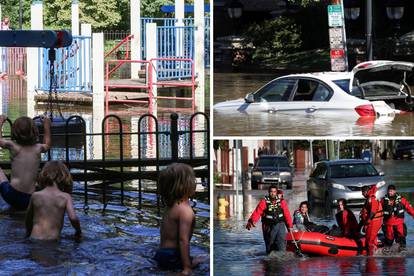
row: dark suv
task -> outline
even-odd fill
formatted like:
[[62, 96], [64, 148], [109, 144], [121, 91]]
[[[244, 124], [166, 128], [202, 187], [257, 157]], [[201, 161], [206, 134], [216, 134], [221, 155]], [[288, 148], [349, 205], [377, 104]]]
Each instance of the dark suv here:
[[251, 185], [252, 189], [258, 189], [258, 184], [273, 184], [278, 185], [285, 184], [287, 189], [292, 189], [292, 169], [289, 164], [287, 157], [279, 155], [260, 155], [257, 159], [252, 170], [251, 177]]
[[414, 141], [410, 140], [401, 140], [397, 142], [394, 155], [393, 158], [396, 159], [414, 159]]

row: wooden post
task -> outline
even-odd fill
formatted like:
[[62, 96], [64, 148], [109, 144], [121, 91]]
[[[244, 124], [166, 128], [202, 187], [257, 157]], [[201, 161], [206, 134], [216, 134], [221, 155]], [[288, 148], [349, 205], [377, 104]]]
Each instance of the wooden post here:
[[[141, 19], [140, 12], [141, 0], [131, 0], [130, 5], [130, 30], [133, 37], [131, 41], [131, 60], [142, 60], [141, 53]], [[131, 63], [131, 79], [139, 79], [139, 70], [142, 64], [135, 63]]]
[[[146, 45], [145, 45], [147, 53], [147, 60], [150, 60], [154, 58], [157, 58], [157, 28], [156, 23], [147, 23], [146, 26]], [[150, 96], [150, 103], [149, 110], [150, 108], [150, 113], [156, 116], [157, 112], [157, 85], [152, 85], [152, 95], [148, 95]], [[152, 69], [151, 73], [152, 77], [152, 83], [156, 83], [157, 81], [157, 61], [153, 61], [155, 62], [152, 62]]]
[[[91, 66], [91, 59], [90, 52], [92, 41], [90, 40], [84, 40], [84, 45], [81, 46], [85, 48], [84, 52], [83, 50], [84, 56], [82, 57], [85, 62], [84, 66], [85, 70], [84, 74], [85, 76], [83, 86], [87, 87], [91, 87], [92, 85], [90, 70]], [[91, 24], [81, 24], [81, 34], [82, 36], [91, 37], [92, 35]]]
[[[31, 48], [33, 47], [27, 49], [27, 117], [35, 117], [35, 111], [34, 109], [35, 105], [34, 96], [35, 90], [38, 86], [39, 72], [43, 70], [42, 65], [39, 60], [38, 55], [39, 48]], [[34, 1], [31, 6], [31, 30], [43, 30], [43, 6], [42, 1]]]
[[79, 34], [79, 5], [77, 0], [72, 0], [71, 9], [71, 31], [73, 36], [78, 36]]
[[194, 36], [195, 44], [195, 55], [194, 59], [195, 65], [195, 70], [197, 86], [195, 93], [195, 103], [197, 111], [204, 112], [205, 108], [205, 62], [204, 58], [205, 42], [205, 38], [204, 34], [205, 30], [204, 7], [204, 0], [194, 0], [194, 6], [195, 28], [195, 32]]
[[[101, 124], [103, 119], [105, 115], [104, 109], [105, 105], [104, 82], [104, 38], [103, 33], [95, 33], [92, 35], [93, 57], [93, 66], [92, 70], [93, 84], [93, 133], [102, 133], [103, 131]], [[101, 148], [102, 150], [102, 138], [99, 136], [93, 136], [94, 157], [101, 160], [102, 156]]]

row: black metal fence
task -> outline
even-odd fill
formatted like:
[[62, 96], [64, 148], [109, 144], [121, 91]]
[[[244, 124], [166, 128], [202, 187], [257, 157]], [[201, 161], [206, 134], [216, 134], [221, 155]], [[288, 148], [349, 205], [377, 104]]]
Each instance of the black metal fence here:
[[[203, 178], [209, 190], [210, 154], [210, 139], [209, 134], [210, 130], [209, 119], [205, 113], [197, 112], [189, 118], [187, 127], [183, 130], [179, 130], [178, 125], [179, 114], [172, 113], [170, 117], [169, 129], [159, 130], [159, 120], [153, 114], [146, 114], [141, 116], [138, 121], [138, 132], [125, 132], [121, 118], [116, 115], [106, 115], [101, 123], [102, 133], [87, 133], [85, 120], [80, 116], [75, 115], [67, 118], [56, 118], [52, 120], [52, 145], [61, 142], [60, 150], [64, 150], [64, 158], [52, 158], [53, 145], [41, 163], [42, 167], [46, 161], [58, 159], [64, 161], [71, 171], [74, 181], [84, 182], [83, 192], [85, 209], [88, 209], [88, 191], [90, 186], [99, 187], [102, 194], [102, 201], [105, 209], [108, 202], [108, 187], [114, 184], [120, 184], [119, 190], [121, 204], [124, 204], [124, 181], [138, 180], [138, 207], [142, 207], [143, 180], [151, 180], [157, 182], [160, 168], [175, 162], [186, 163], [193, 167], [197, 178]], [[125, 158], [124, 153], [124, 141], [127, 136], [138, 135], [138, 158]], [[101, 151], [102, 159], [87, 159], [88, 146], [87, 137], [101, 139], [102, 145]], [[194, 151], [194, 136], [198, 133], [204, 134], [204, 152], [203, 156], [197, 156]], [[108, 138], [116, 136], [119, 143], [118, 152], [118, 158], [108, 158], [106, 148], [112, 141]], [[143, 156], [142, 151], [143, 147], [148, 146], [148, 141], [144, 138], [149, 135], [154, 135], [155, 152], [152, 157]], [[189, 155], [185, 156], [179, 154], [179, 142], [182, 135], [187, 135], [191, 138], [187, 144]], [[160, 139], [162, 135], [169, 137], [170, 156], [166, 157], [165, 154], [161, 157]], [[70, 149], [80, 145], [83, 149], [83, 158], [72, 159], [69, 153]], [[196, 128], [195, 120], [200, 117], [204, 120], [203, 128]], [[118, 127], [118, 131], [109, 130], [109, 120], [114, 121]], [[10, 161], [1, 161], [0, 166], [4, 169], [10, 169], [11, 165]], [[35, 121], [38, 126], [42, 136], [43, 130], [41, 122], [35, 117]], [[160, 210], [160, 199], [157, 191], [157, 206]], [[151, 127], [144, 125], [144, 121], [152, 121]], [[9, 124], [11, 129], [12, 122], [8, 119]], [[154, 169], [148, 171], [150, 167]], [[94, 184], [89, 184], [92, 180]]]

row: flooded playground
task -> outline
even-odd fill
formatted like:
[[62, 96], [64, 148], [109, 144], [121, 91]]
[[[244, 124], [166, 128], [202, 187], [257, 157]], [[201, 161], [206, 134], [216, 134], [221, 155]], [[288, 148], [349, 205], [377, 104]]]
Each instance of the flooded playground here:
[[[268, 256], [265, 251], [260, 222], [250, 232], [245, 228], [247, 220], [259, 201], [267, 192], [266, 190], [219, 190], [215, 189], [213, 198], [214, 202], [214, 265], [215, 275], [261, 275], [265, 274], [290, 275], [409, 275], [414, 268], [414, 219], [410, 216], [406, 216], [405, 221], [408, 230], [407, 241], [407, 252], [384, 255], [378, 254], [373, 257], [360, 256], [356, 257], [308, 257], [300, 258], [290, 252], [282, 253], [273, 252]], [[387, 160], [376, 166], [379, 170], [384, 171], [387, 183], [393, 183], [398, 187], [398, 191], [412, 203], [414, 199], [414, 193], [413, 178], [411, 174], [413, 161], [403, 161]], [[300, 202], [306, 200], [306, 180], [307, 174], [302, 172], [296, 172], [292, 190], [286, 190], [285, 194], [291, 214], [298, 208]], [[313, 222], [331, 227], [335, 222], [335, 209], [326, 210], [322, 206], [316, 205], [310, 209], [310, 218]], [[218, 195], [225, 197], [229, 203], [226, 219], [219, 220], [216, 215], [218, 210]], [[355, 215], [359, 214], [360, 208], [351, 208]]]
[[[226, 113], [221, 113], [214, 111], [214, 135], [219, 136], [241, 136], [245, 135], [258, 136], [274, 135], [281, 136], [406, 136], [414, 134], [414, 112], [402, 115], [398, 114], [394, 116], [382, 116], [376, 119], [357, 119], [334, 116], [314, 116], [310, 115], [296, 116], [291, 116], [283, 114], [266, 113], [260, 114]], [[214, 104], [228, 100], [243, 98], [249, 93], [252, 93], [274, 78], [278, 77], [278, 74], [258, 73], [214, 73]]]
[[[82, 241], [75, 241], [69, 222], [66, 218], [61, 241], [57, 243], [39, 244], [25, 238], [24, 214], [8, 214], [6, 203], [1, 198], [0, 205], [1, 234], [0, 238], [1, 250], [0, 259], [1, 275], [23, 274], [27, 275], [52, 274], [111, 274], [107, 271], [117, 271], [116, 274], [147, 275], [163, 273], [152, 259], [159, 244], [159, 235], [160, 217], [157, 206], [157, 199], [154, 192], [156, 188], [155, 181], [143, 180], [142, 208], [139, 208], [138, 179], [124, 182], [123, 205], [118, 182], [108, 188], [104, 206], [102, 195], [102, 186], [93, 182], [88, 182], [88, 202], [85, 203], [84, 182], [75, 182], [73, 195], [76, 211], [80, 219], [83, 232]], [[147, 108], [134, 105], [119, 104], [111, 106], [111, 112], [120, 117], [125, 137], [122, 141], [124, 158], [154, 158], [157, 153], [155, 136], [147, 135], [137, 136], [139, 117], [148, 112]], [[198, 275], [209, 275], [210, 267], [209, 246], [210, 242], [209, 223], [209, 197], [206, 180], [199, 178], [197, 187], [196, 224], [192, 240], [191, 253], [201, 264], [193, 271]], [[88, 159], [102, 159], [102, 148], [107, 159], [119, 159], [120, 135], [114, 135], [102, 141], [101, 137], [88, 136], [85, 144], [71, 144], [69, 151], [69, 160], [82, 160], [85, 152]], [[25, 79], [11, 76], [8, 80], [0, 82], [2, 100], [2, 113], [7, 114], [12, 121], [26, 113]], [[183, 133], [178, 142], [178, 158], [190, 158], [189, 143], [193, 144], [193, 157], [206, 158], [207, 154], [206, 133], [195, 133], [191, 136]], [[159, 157], [164, 158], [171, 158], [171, 141], [167, 134], [171, 127], [171, 108], [157, 113], [158, 130], [164, 133], [159, 135]], [[67, 107], [61, 106], [64, 117], [76, 114], [85, 119], [87, 133], [93, 133], [93, 125], [92, 108]], [[52, 159], [66, 160], [64, 138], [54, 137], [51, 143], [55, 145], [51, 150]], [[179, 132], [190, 129], [189, 121], [192, 112], [180, 111], [177, 124]], [[109, 120], [109, 132], [119, 132], [119, 125], [116, 120]], [[142, 120], [141, 131], [147, 132], [151, 126], [151, 120]], [[203, 129], [205, 125], [204, 118], [193, 122], [194, 129]], [[1, 161], [9, 160], [8, 152], [4, 150], [0, 152]], [[35, 110], [36, 114], [43, 114], [45, 108], [39, 105]], [[5, 126], [4, 136], [8, 134], [9, 128]], [[154, 170], [151, 166], [142, 170]], [[41, 159], [47, 160], [47, 153]]]

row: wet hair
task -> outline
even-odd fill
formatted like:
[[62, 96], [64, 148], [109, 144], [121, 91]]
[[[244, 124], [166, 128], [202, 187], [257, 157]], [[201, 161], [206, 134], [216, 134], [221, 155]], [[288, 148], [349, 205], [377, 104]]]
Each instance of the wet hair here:
[[38, 129], [35, 124], [33, 120], [31, 118], [23, 116], [16, 119], [12, 125], [11, 132], [11, 138], [21, 145], [33, 145], [37, 143], [39, 134]]
[[369, 186], [363, 186], [361, 190], [362, 192], [363, 193], [367, 192], [371, 187]]
[[387, 190], [392, 190], [390, 189], [395, 190], [396, 190], [396, 186], [392, 184], [388, 186]]
[[309, 207], [308, 201], [302, 201], [299, 206], [299, 210], [302, 206], [302, 205], [306, 205], [308, 209]]
[[269, 186], [268, 191], [270, 194], [271, 189], [276, 189], [278, 192], [278, 189], [276, 185], [273, 184]]
[[339, 207], [339, 203], [342, 202], [342, 205], [345, 207], [347, 207], [347, 203], [346, 199], [342, 198], [338, 199], [337, 202]]
[[68, 169], [64, 163], [60, 161], [48, 161], [44, 166], [39, 175], [38, 180], [39, 185], [43, 188], [48, 187], [46, 186], [51, 186], [55, 183], [62, 192], [71, 193], [73, 186], [73, 182], [72, 177]]
[[160, 172], [158, 183], [158, 190], [161, 196], [162, 201], [166, 206], [170, 207], [181, 200], [186, 196], [191, 197], [195, 192], [196, 185], [195, 184], [195, 175], [192, 167], [186, 164], [182, 163], [172, 163], [167, 168]]

